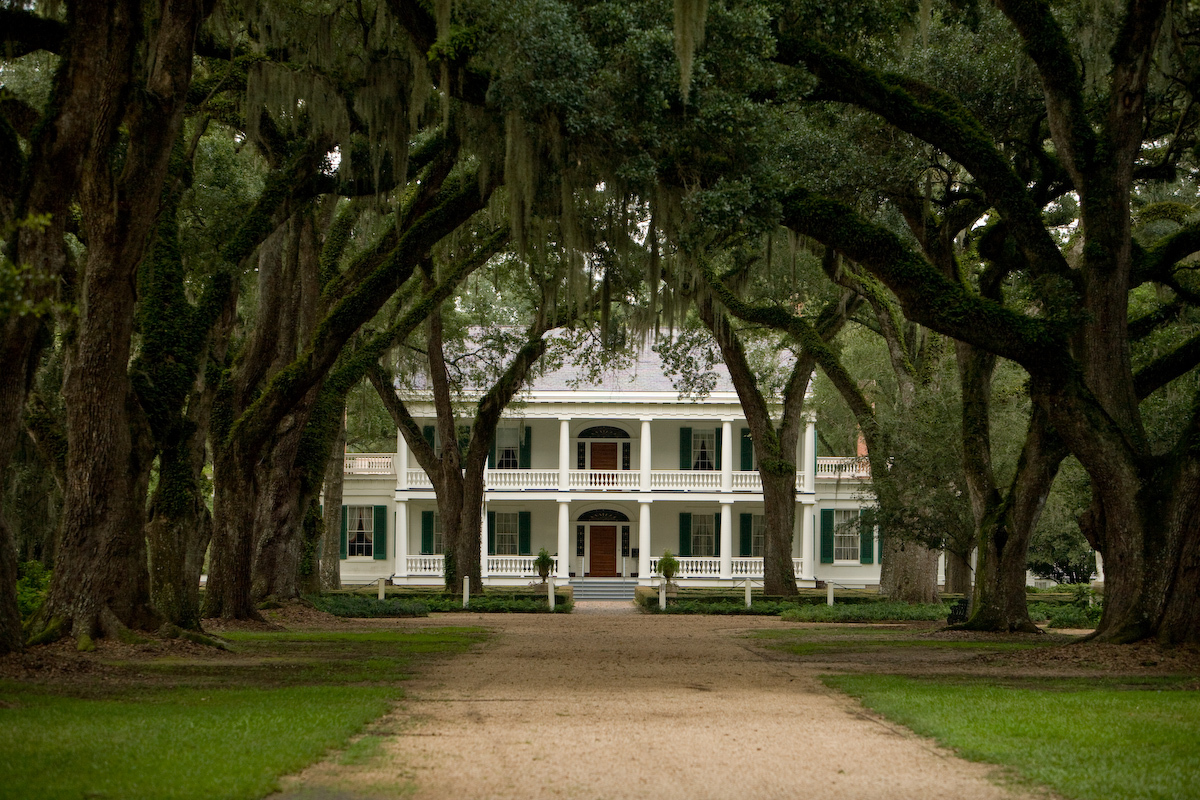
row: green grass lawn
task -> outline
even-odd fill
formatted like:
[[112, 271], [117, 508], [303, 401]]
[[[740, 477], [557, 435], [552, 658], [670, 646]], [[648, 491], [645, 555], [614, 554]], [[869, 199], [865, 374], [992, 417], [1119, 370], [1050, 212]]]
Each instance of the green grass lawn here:
[[1094, 800], [1169, 800], [1200, 797], [1200, 691], [1180, 689], [1186, 682], [1169, 679], [1134, 683], [1111, 680], [1015, 680], [919, 678], [890, 675], [838, 675], [823, 678], [829, 686], [847, 692], [881, 714], [958, 751], [967, 758], [1010, 767], [1026, 779], [1049, 786], [1066, 797]]
[[230, 633], [234, 656], [215, 660], [175, 658], [112, 664], [115, 679], [58, 686], [0, 683], [0, 798], [258, 798], [276, 789], [278, 777], [302, 768], [361, 732], [402, 696], [401, 684], [421, 654], [459, 652], [484, 637], [479, 629], [444, 628], [421, 631], [387, 631], [360, 633]]

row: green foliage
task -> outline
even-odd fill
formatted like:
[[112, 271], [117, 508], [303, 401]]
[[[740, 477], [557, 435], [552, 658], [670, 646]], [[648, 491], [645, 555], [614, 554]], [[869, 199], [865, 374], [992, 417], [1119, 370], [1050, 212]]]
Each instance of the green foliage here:
[[[359, 618], [427, 616], [431, 612], [524, 613], [547, 613], [548, 607], [545, 593], [503, 593], [471, 597], [468, 609], [463, 609], [461, 595], [434, 593], [424, 593], [398, 597], [389, 597], [382, 601], [375, 597], [349, 593], [329, 593], [307, 598], [318, 609], [337, 616]], [[555, 613], [569, 613], [574, 607], [567, 594], [556, 594]]]
[[324, 594], [307, 598], [317, 609], [340, 617], [357, 618], [410, 617], [426, 617], [429, 613], [429, 606], [423, 601], [397, 598], [388, 598], [381, 600], [375, 597], [351, 594]]
[[545, 582], [550, 570], [553, 566], [553, 558], [545, 548], [541, 548], [533, 563], [535, 568]]
[[49, 586], [52, 575], [51, 571], [46, 569], [39, 561], [28, 561], [18, 564], [18, 579], [16, 587], [18, 607], [23, 620], [28, 620], [35, 614], [42, 604]]
[[1023, 778], [1046, 785], [1062, 796], [1086, 800], [1168, 800], [1190, 796], [1200, 780], [1200, 754], [1194, 744], [1200, 740], [1200, 692], [1168, 684], [1140, 685], [1129, 679], [1048, 680], [1011, 678], [1002, 681], [984, 678], [961, 679], [915, 678], [880, 675], [844, 675], [823, 677], [825, 683], [860, 699], [863, 704], [924, 736], [930, 736], [965, 757], [1013, 769]]
[[666, 550], [658, 562], [659, 573], [669, 582], [678, 573], [679, 567], [679, 562], [673, 555], [670, 550]]
[[1029, 569], [1039, 577], [1050, 579], [1062, 584], [1086, 584], [1096, 570], [1095, 554], [1079, 528], [1078, 519], [1086, 510], [1091, 498], [1091, 492], [1087, 475], [1074, 457], [1068, 457], [1062, 465], [1030, 541], [1027, 558]]
[[913, 604], [894, 602], [879, 602], [879, 603], [820, 605], [808, 605], [785, 611], [781, 615], [781, 620], [793, 622], [861, 622], [937, 620], [944, 620], [949, 612], [949, 606], [943, 603], [931, 604]]

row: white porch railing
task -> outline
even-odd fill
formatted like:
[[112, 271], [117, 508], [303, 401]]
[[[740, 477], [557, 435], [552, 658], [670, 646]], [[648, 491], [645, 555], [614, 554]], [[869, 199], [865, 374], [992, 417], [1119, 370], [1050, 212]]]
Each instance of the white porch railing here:
[[553, 489], [558, 488], [559, 475], [558, 470], [488, 470], [486, 474], [486, 484], [488, 489]]
[[[758, 471], [735, 471], [732, 473], [733, 479], [733, 491], [739, 491], [758, 492], [762, 491], [762, 484], [760, 475]], [[801, 471], [797, 471], [795, 484], [798, 490], [803, 487], [805, 473]]]
[[420, 468], [409, 468], [407, 471], [407, 479], [409, 488], [432, 488], [432, 481], [426, 472]]
[[[680, 565], [676, 578], [687, 578], [702, 577], [711, 578], [720, 576], [720, 557], [676, 557]], [[761, 578], [764, 574], [762, 557], [736, 557], [732, 559], [732, 577], [736, 579], [741, 578]], [[651, 557], [651, 574], [659, 575], [659, 557]], [[792, 558], [795, 575], [800, 575], [802, 570], [802, 558]]]
[[356, 475], [389, 475], [394, 474], [394, 467], [393, 454], [346, 454], [344, 458], [344, 473]]
[[[487, 575], [491, 576], [504, 575], [531, 576], [537, 575], [537, 570], [534, 564], [536, 556], [487, 556]], [[554, 563], [550, 570], [550, 574], [557, 574], [557, 557], [553, 557]]]
[[816, 467], [816, 478], [842, 478], [869, 479], [871, 475], [869, 459], [863, 455], [858, 457], [818, 457]]
[[651, 490], [680, 491], [695, 490], [712, 491], [720, 491], [721, 479], [721, 472], [708, 470], [657, 470], [651, 472]]
[[630, 470], [572, 470], [569, 474], [569, 487], [575, 489], [637, 491], [640, 487], [640, 472]]
[[442, 576], [444, 572], [444, 555], [411, 555], [406, 557], [407, 575], [412, 576]]

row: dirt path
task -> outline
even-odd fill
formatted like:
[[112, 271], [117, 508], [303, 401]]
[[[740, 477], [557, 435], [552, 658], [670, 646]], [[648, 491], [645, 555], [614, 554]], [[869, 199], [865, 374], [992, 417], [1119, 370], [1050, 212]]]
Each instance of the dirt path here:
[[922, 739], [862, 712], [855, 703], [824, 688], [812, 667], [773, 657], [743, 636], [751, 630], [784, 626], [778, 619], [588, 613], [596, 609], [582, 608], [572, 615], [504, 615], [454, 616], [447, 624], [479, 624], [495, 631], [492, 641], [473, 652], [454, 657], [407, 686], [408, 699], [375, 754], [357, 766], [325, 761], [290, 779], [283, 797], [308, 799], [412, 797], [422, 800], [530, 798], [800, 798], [1012, 798], [1020, 796], [988, 779], [991, 768], [957, 759]]

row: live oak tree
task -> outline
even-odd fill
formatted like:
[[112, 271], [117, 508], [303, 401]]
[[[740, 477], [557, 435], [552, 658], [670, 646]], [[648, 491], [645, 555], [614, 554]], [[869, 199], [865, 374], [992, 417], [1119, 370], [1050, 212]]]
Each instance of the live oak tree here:
[[[1196, 230], [1188, 226], [1146, 248], [1133, 243], [1130, 205], [1136, 184], [1169, 178], [1192, 140], [1194, 123], [1187, 116], [1191, 86], [1178, 69], [1189, 53], [1187, 38], [1175, 40], [1178, 50], [1159, 47], [1166, 19], [1183, 31], [1191, 22], [1184, 10], [1161, 3], [1132, 3], [1116, 10], [1100, 72], [1081, 74], [1078, 43], [1063, 20], [1044, 2], [1000, 2], [996, 4], [1010, 21], [1036, 69], [1043, 91], [1049, 135], [1036, 141], [1047, 170], [1061, 170], [1080, 201], [1080, 251], [1074, 266], [1042, 221], [1038, 182], [1030, 185], [957, 97], [909, 77], [868, 68], [791, 26], [780, 34], [779, 61], [804, 67], [805, 80], [815, 78], [825, 96], [867, 109], [888, 123], [939, 148], [974, 177], [982, 196], [1007, 228], [1005, 237], [1034, 286], [1035, 307], [1015, 310], [969, 291], [943, 274], [910, 245], [842, 205], [798, 188], [783, 204], [789, 225], [838, 249], [867, 267], [897, 295], [911, 318], [976, 347], [1016, 361], [1029, 372], [1033, 398], [1067, 448], [1077, 456], [1093, 480], [1093, 502], [1084, 526], [1089, 539], [1106, 557], [1106, 606], [1096, 637], [1110, 642], [1155, 637], [1165, 641], [1193, 641], [1200, 637], [1200, 616], [1192, 602], [1200, 575], [1190, 566], [1200, 535], [1195, 508], [1200, 470], [1193, 444], [1199, 418], [1192, 410], [1176, 439], [1161, 451], [1150, 447], [1140, 407], [1143, 399], [1196, 366], [1198, 347], [1190, 340], [1134, 371], [1128, 307], [1130, 290], [1154, 282], [1184, 302], [1193, 294], [1182, 261], [1196, 250]], [[1158, 81], [1163, 74], [1181, 76], [1177, 81]]]

